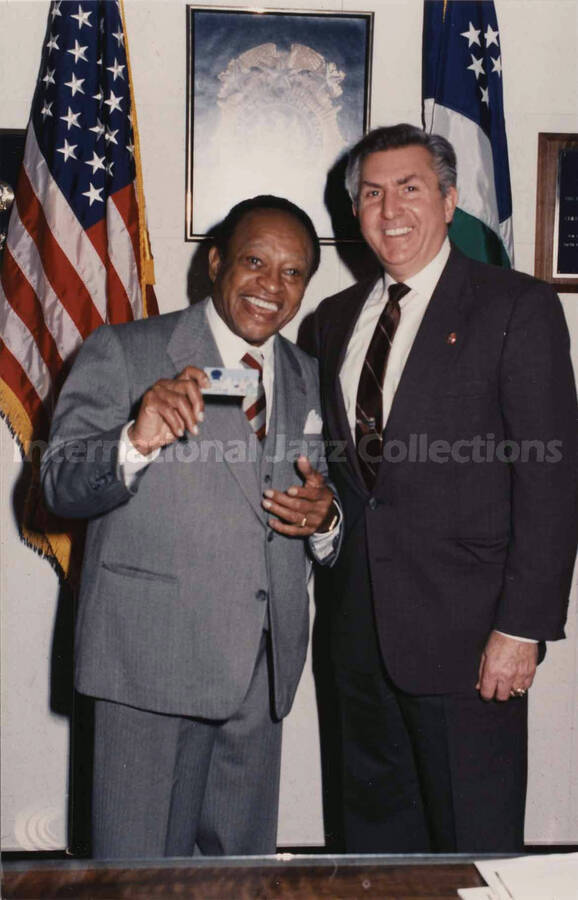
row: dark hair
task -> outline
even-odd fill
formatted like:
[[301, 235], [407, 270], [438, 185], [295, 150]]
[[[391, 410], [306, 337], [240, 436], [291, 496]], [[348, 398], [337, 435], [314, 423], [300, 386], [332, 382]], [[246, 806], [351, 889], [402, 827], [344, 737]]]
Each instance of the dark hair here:
[[397, 125], [377, 128], [365, 135], [350, 151], [345, 175], [345, 184], [352, 201], [356, 204], [359, 191], [361, 166], [364, 159], [372, 153], [414, 145], [423, 146], [432, 155], [432, 164], [438, 178], [439, 186], [442, 196], [446, 196], [449, 188], [456, 186], [457, 174], [456, 154], [450, 142], [440, 135], [428, 133], [415, 126], [405, 123]]
[[254, 210], [278, 210], [293, 216], [306, 230], [310, 239], [312, 254], [312, 261], [308, 278], [309, 280], [319, 267], [320, 259], [320, 248], [319, 239], [312, 221], [306, 212], [298, 206], [287, 199], [271, 195], [259, 195], [240, 202], [233, 207], [226, 216], [213, 231], [212, 245], [216, 246], [222, 259], [226, 257], [230, 241], [238, 225], [245, 216]]

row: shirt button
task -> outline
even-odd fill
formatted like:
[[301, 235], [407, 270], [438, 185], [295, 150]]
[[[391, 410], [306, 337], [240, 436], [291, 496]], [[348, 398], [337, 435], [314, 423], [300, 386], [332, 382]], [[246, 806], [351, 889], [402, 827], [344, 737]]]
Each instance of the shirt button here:
[[372, 511], [376, 509], [378, 505], [378, 502], [375, 497], [370, 497], [368, 504], [369, 507]]
[[255, 595], [256, 599], [261, 601], [264, 602], [268, 599], [268, 595], [266, 591], [261, 589], [257, 591]]

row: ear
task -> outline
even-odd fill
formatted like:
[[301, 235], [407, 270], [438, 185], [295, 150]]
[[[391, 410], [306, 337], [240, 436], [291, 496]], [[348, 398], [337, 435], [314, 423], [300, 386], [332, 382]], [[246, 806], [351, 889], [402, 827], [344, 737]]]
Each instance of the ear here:
[[450, 186], [444, 198], [445, 214], [445, 220], [446, 224], [450, 224], [452, 220], [458, 200], [458, 195], [457, 190], [454, 186]]
[[221, 257], [218, 249], [216, 245], [212, 245], [209, 250], [208, 256], [209, 268], [209, 274], [210, 280], [214, 283], [220, 270], [222, 263]]

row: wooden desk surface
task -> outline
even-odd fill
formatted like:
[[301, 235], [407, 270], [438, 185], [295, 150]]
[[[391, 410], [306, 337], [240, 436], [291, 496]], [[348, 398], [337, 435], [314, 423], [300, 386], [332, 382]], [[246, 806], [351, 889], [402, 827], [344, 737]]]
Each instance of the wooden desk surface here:
[[1, 897], [31, 900], [125, 900], [166, 900], [173, 897], [206, 900], [310, 900], [320, 898], [335, 900], [366, 897], [372, 900], [422, 900], [428, 898], [456, 900], [458, 888], [485, 885], [470, 857], [396, 856], [293, 856], [288, 854], [277, 857], [146, 861], [141, 863], [74, 861], [39, 862], [28, 866], [20, 862], [5, 864]]

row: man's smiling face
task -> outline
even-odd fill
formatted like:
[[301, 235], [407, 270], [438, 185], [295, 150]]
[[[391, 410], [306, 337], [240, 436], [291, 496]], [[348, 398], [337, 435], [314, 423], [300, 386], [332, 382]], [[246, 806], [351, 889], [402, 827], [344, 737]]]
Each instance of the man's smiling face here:
[[446, 196], [442, 195], [430, 152], [421, 145], [410, 145], [405, 147], [375, 152], [368, 155], [361, 164], [359, 193], [353, 210], [359, 219], [363, 236], [388, 273], [398, 281], [403, 281], [423, 269], [435, 256], [441, 247], [456, 206], [457, 194], [455, 187], [449, 187]]
[[274, 209], [254, 209], [242, 217], [231, 236], [224, 260], [215, 245], [209, 252], [209, 272], [213, 285], [213, 299], [218, 313], [232, 331], [249, 343], [258, 346], [287, 324], [297, 313], [310, 275], [313, 259], [311, 240], [304, 226], [291, 213]]

